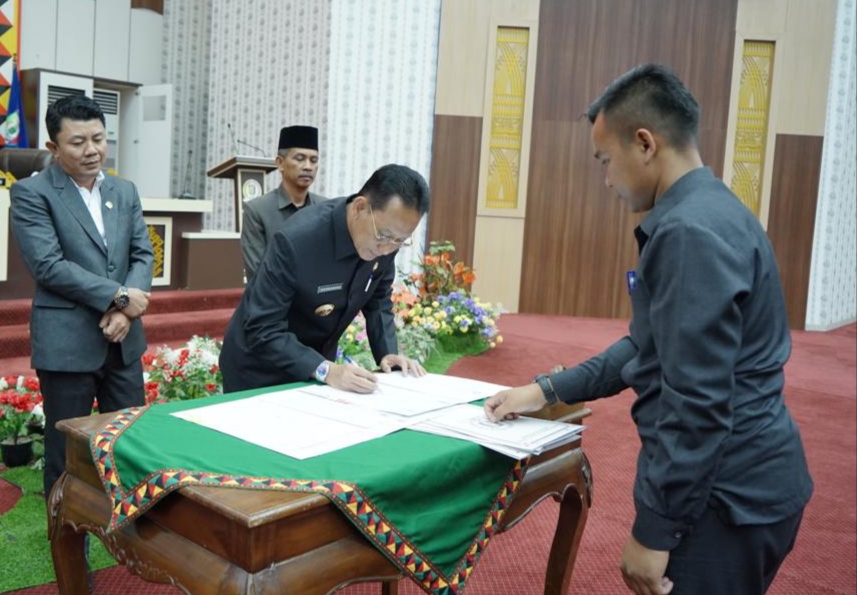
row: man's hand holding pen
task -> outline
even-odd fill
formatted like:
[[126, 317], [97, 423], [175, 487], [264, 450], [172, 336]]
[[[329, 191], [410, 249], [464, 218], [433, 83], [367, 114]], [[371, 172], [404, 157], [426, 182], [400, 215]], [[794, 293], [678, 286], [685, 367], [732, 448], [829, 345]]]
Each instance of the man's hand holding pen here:
[[332, 364], [326, 380], [327, 385], [335, 388], [364, 394], [374, 392], [377, 388], [377, 377], [371, 372], [354, 363], [351, 359], [346, 357], [346, 364]]
[[[344, 364], [332, 364], [328, 375], [325, 381], [328, 385], [338, 389], [364, 394], [379, 391], [377, 376], [373, 373], [356, 364], [350, 357], [346, 356]], [[404, 376], [411, 375], [417, 377], [423, 376], [427, 373], [420, 363], [403, 355], [387, 354], [381, 361], [379, 365], [381, 372], [389, 373], [400, 369]]]

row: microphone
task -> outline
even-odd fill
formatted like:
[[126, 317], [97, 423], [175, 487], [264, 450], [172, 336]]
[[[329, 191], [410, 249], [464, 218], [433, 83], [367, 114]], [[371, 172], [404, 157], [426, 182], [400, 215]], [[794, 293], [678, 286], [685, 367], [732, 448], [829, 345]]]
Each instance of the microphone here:
[[236, 156], [238, 153], [238, 148], [237, 139], [233, 129], [231, 123], [227, 122], [227, 127], [229, 131], [232, 140], [233, 148], [233, 152]]
[[263, 157], [267, 157], [267, 156], [266, 152], [262, 149], [256, 146], [246, 142], [240, 139], [237, 139], [237, 143], [258, 151]]
[[191, 193], [189, 189], [190, 181], [190, 171], [191, 163], [192, 149], [188, 149], [188, 153], [185, 168], [185, 173], [183, 187], [183, 192], [179, 196], [180, 199], [186, 199], [195, 200], [196, 197]]

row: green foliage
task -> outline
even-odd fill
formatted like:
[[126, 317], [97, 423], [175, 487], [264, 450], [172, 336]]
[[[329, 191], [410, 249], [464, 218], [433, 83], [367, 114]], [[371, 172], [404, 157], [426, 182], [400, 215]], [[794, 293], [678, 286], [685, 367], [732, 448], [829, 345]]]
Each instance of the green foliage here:
[[[336, 358], [336, 363], [344, 363], [347, 357], [356, 364], [367, 369], [371, 370], [377, 367], [372, 354], [366, 331], [364, 317], [360, 313], [346, 330], [339, 341]], [[399, 353], [423, 363], [436, 349], [434, 336], [423, 328], [403, 325], [400, 320], [396, 320], [396, 333]]]
[[410, 325], [404, 325], [401, 321], [397, 321], [398, 326], [396, 333], [400, 352], [411, 358], [424, 363], [437, 351], [437, 347], [435, 337], [428, 331], [421, 327]]
[[[39, 493], [42, 488], [42, 471], [23, 467], [5, 470], [0, 476], [0, 481], [5, 481], [22, 488], [22, 496], [14, 507], [0, 517], [0, 593], [55, 582], [55, 577], [50, 550], [50, 543], [47, 539], [47, 517], [44, 497]], [[93, 571], [116, 564], [99, 539], [90, 538], [90, 565]]]

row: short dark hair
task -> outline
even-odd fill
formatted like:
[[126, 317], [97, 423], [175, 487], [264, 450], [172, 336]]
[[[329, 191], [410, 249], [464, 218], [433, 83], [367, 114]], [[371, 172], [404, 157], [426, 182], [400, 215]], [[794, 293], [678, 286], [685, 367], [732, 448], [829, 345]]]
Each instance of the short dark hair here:
[[393, 196], [399, 196], [404, 206], [416, 210], [422, 215], [428, 212], [430, 200], [428, 186], [422, 175], [407, 166], [394, 164], [387, 164], [376, 170], [360, 190], [358, 194], [366, 197], [373, 209], [383, 210]]
[[78, 121], [86, 121], [98, 118], [106, 127], [106, 121], [103, 110], [97, 102], [87, 96], [80, 94], [75, 94], [60, 98], [48, 107], [45, 119], [46, 128], [52, 142], [56, 142], [56, 138], [61, 129], [63, 118]]
[[585, 114], [592, 124], [599, 113], [603, 113], [606, 126], [617, 133], [622, 141], [630, 141], [637, 129], [644, 128], [663, 136], [675, 147], [681, 149], [697, 145], [700, 110], [697, 101], [677, 76], [667, 67], [657, 64], [644, 64], [634, 68], [614, 80], [588, 108]]

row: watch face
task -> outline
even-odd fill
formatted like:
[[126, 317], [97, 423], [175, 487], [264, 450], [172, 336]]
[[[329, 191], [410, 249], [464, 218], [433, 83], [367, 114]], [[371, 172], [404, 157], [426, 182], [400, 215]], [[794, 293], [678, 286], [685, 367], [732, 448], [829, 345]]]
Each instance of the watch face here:
[[315, 376], [318, 381], [324, 382], [329, 372], [329, 364], [326, 360], [318, 366], [315, 372]]

